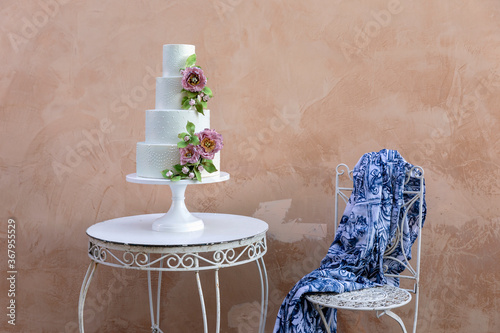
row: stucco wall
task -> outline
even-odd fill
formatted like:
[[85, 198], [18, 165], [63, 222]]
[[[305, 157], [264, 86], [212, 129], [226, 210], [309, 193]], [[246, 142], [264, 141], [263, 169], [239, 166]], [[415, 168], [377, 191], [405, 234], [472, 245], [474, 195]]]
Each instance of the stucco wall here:
[[[280, 302], [295, 282], [318, 265], [332, 239], [332, 196], [334, 168], [340, 161], [353, 165], [363, 153], [388, 148], [399, 150], [408, 161], [426, 168], [428, 217], [423, 236], [424, 249], [419, 332], [500, 332], [500, 249], [499, 203], [500, 124], [500, 3], [496, 1], [371, 0], [275, 1], [212, 0], [208, 1], [110, 1], [52, 0], [26, 1], [4, 0], [0, 9], [0, 154], [1, 250], [0, 306], [7, 312], [7, 220], [16, 220], [16, 327], [11, 327], [2, 313], [0, 330], [11, 332], [76, 332], [78, 292], [88, 263], [86, 229], [93, 223], [120, 216], [166, 211], [171, 196], [167, 187], [129, 184], [124, 176], [135, 171], [135, 143], [144, 139], [144, 110], [154, 108], [154, 77], [160, 74], [163, 43], [195, 43], [200, 65], [204, 68], [215, 96], [210, 102], [212, 126], [225, 136], [222, 169], [232, 174], [229, 182], [188, 189], [187, 204], [192, 211], [231, 213], [258, 217], [269, 223], [267, 264], [271, 286], [267, 331], [271, 330]], [[145, 273], [99, 268], [88, 294], [86, 325], [89, 332], [148, 332], [149, 320]], [[248, 265], [222, 271], [222, 332], [256, 332], [256, 313], [260, 292], [256, 266]], [[171, 332], [200, 332], [202, 324], [193, 274], [168, 274], [164, 279], [163, 330]], [[395, 322], [367, 314], [341, 313], [339, 320], [347, 332], [398, 332]], [[213, 275], [204, 273], [209, 314], [214, 315]], [[410, 309], [403, 309], [405, 322], [410, 318]]]

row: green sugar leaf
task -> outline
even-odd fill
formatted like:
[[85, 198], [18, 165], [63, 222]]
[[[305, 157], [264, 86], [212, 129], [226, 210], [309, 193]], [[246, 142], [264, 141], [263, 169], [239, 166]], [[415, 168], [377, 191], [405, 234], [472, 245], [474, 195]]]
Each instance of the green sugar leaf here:
[[208, 86], [205, 86], [202, 91], [204, 91], [202, 92], [210, 97], [213, 97], [213, 94], [211, 90]]
[[197, 92], [193, 92], [185, 90], [183, 90], [187, 93], [186, 94], [185, 98], [191, 99], [195, 99], [198, 95], [198, 93]]
[[195, 65], [197, 58], [196, 59], [196, 54], [193, 54], [187, 58], [186, 63], [186, 68], [189, 67], [193, 67]]
[[213, 163], [212, 160], [204, 159], [202, 162], [202, 164], [204, 168], [208, 173], [212, 173], [217, 171], [217, 169]]
[[186, 127], [187, 132], [192, 136], [194, 135], [195, 127], [195, 126], [192, 122], [188, 121]]
[[195, 145], [195, 146], [200, 144], [199, 138], [195, 135], [193, 135], [189, 141], [190, 144]]
[[194, 106], [196, 106], [196, 110], [200, 113], [204, 115], [203, 106], [201, 103], [198, 103]]
[[192, 106], [189, 104], [189, 100], [187, 97], [186, 99], [182, 104], [182, 108], [187, 110], [188, 109]]
[[164, 170], [161, 172], [163, 177], [169, 179], [171, 178], [169, 177], [167, 177], [166, 174], [169, 170], [170, 169], [165, 169], [167, 170]]
[[202, 180], [200, 170], [199, 172], [197, 168], [194, 168], [193, 170], [196, 176], [196, 179], [201, 182]]

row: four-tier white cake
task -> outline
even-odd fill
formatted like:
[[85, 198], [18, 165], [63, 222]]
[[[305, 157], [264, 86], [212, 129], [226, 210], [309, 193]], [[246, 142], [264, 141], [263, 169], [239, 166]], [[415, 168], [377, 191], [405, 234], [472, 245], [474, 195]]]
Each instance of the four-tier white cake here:
[[[182, 102], [184, 95], [180, 70], [185, 64], [187, 59], [195, 53], [195, 45], [173, 44], [163, 45], [163, 75], [156, 79], [156, 102], [155, 109], [146, 110], [145, 133], [145, 142], [137, 142], [136, 161], [137, 175], [141, 177], [154, 178], [163, 178], [162, 171], [167, 169], [171, 170], [176, 165], [180, 163], [179, 149], [177, 145], [179, 141], [178, 135], [186, 131], [186, 123], [191, 122], [198, 131], [210, 128], [210, 110], [206, 109], [201, 114], [194, 108], [186, 110], [182, 108]], [[212, 163], [220, 171], [220, 153], [216, 153]], [[205, 177], [219, 176], [219, 171], [210, 173], [203, 171], [200, 176]]]

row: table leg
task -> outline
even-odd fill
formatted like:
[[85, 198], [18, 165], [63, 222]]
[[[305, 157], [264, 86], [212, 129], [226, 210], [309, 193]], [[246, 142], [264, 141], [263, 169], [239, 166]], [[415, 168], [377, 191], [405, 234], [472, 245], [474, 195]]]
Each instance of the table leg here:
[[93, 275], [96, 269], [98, 263], [97, 262], [92, 260], [88, 268], [82, 284], [82, 285], [79, 298], [78, 311], [79, 325], [79, 329], [80, 333], [84, 333], [84, 320], [83, 316], [84, 312], [84, 307], [86, 295], [88, 291]]
[[202, 288], [201, 282], [199, 274], [199, 271], [196, 271], [196, 278], [200, 300], [202, 310], [204, 329], [204, 333], [208, 333], [207, 317], [206, 312], [205, 305]]
[[[157, 297], [156, 300], [156, 321], [155, 319], [153, 301], [152, 287], [151, 272], [150, 270], [147, 271], [148, 277], [148, 284], [149, 302], [150, 306], [151, 324], [152, 333], [164, 333], [159, 327], [160, 321], [160, 308], [161, 288], [161, 283], [162, 273], [161, 269], [158, 273]], [[163, 259], [160, 262], [160, 270], [163, 266]]]
[[221, 314], [220, 309], [220, 289], [218, 269], [216, 269], [215, 272], [216, 295], [216, 333], [219, 333], [220, 331], [220, 318]]
[[268, 299], [269, 290], [267, 273], [263, 257], [262, 257], [257, 260], [256, 261], [259, 271], [260, 278], [261, 282], [261, 313], [259, 329], [259, 333], [264, 333], [265, 329], [266, 319], [267, 315]]

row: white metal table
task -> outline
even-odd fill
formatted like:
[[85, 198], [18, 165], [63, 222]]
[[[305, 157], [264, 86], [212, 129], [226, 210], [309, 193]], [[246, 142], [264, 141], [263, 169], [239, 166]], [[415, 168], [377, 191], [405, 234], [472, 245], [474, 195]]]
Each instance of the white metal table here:
[[[218, 271], [222, 268], [235, 266], [252, 262], [256, 262], [259, 271], [261, 286], [261, 311], [259, 332], [264, 333], [268, 299], [268, 283], [266, 270], [263, 258], [267, 250], [266, 235], [268, 224], [252, 217], [225, 214], [193, 213], [194, 216], [204, 221], [204, 228], [198, 231], [184, 232], [159, 232], [152, 230], [151, 224], [164, 214], [149, 214], [118, 218], [95, 224], [87, 229], [89, 240], [88, 254], [91, 260], [81, 288], [78, 311], [80, 332], [84, 332], [83, 312], [86, 295], [94, 273], [98, 264], [121, 268], [147, 271], [150, 309], [151, 314], [152, 332], [164, 332], [159, 328], [161, 275], [165, 271], [184, 271], [195, 272], [203, 318], [204, 332], [208, 332], [205, 304], [199, 272], [203, 270], [214, 270], [216, 290], [216, 332], [220, 332], [220, 296]], [[151, 271], [158, 271], [158, 280], [155, 315], [151, 278]]]

